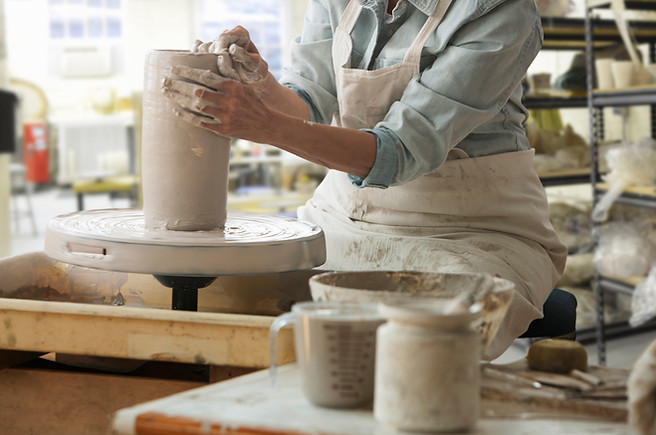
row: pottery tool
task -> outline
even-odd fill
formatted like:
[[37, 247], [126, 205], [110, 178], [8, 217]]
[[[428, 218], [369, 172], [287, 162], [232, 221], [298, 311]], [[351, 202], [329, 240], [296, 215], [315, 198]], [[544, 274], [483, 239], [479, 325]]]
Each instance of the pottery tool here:
[[579, 417], [586, 416], [601, 420], [626, 421], [628, 412], [627, 407], [627, 381], [630, 370], [595, 366], [589, 366], [585, 372], [587, 381], [580, 379], [579, 375], [573, 375], [532, 370], [524, 359], [509, 364], [494, 364], [488, 363], [483, 366], [481, 394], [483, 398], [490, 403], [516, 405], [528, 413], [535, 412], [566, 414]]
[[584, 381], [594, 386], [599, 386], [602, 382], [600, 378], [593, 375], [577, 369], [574, 369], [570, 372], [570, 376], [572, 376], [576, 378]]
[[542, 384], [535, 380], [529, 379], [526, 377], [520, 376], [508, 371], [494, 368], [494, 366], [486, 362], [483, 366], [483, 375], [493, 379], [495, 379], [532, 387], [537, 389], [542, 388]]

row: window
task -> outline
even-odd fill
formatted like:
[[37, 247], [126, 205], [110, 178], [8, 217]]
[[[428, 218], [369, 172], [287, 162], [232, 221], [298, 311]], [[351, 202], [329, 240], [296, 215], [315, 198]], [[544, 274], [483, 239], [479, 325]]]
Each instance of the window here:
[[207, 41], [215, 39], [224, 30], [231, 29], [238, 25], [245, 27], [249, 32], [262, 57], [268, 62], [270, 71], [276, 78], [280, 78], [283, 65], [283, 52], [281, 8], [281, 0], [242, 0], [238, 1], [224, 0], [201, 0], [200, 16], [201, 34], [200, 40]]
[[107, 41], [120, 39], [123, 33], [122, 24], [123, 0], [49, 0], [49, 32], [51, 40], [70, 41], [80, 41], [84, 40]]

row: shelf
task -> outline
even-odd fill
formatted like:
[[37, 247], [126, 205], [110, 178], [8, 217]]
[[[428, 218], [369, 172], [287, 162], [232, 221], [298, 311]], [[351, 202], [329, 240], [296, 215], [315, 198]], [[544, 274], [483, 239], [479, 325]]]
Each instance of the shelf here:
[[[652, 0], [626, 0], [625, 3], [626, 8], [630, 10], [656, 10], [656, 2]], [[611, 0], [588, 0], [586, 3], [586, 7], [591, 8], [610, 8]]]
[[590, 168], [577, 168], [575, 169], [566, 169], [555, 171], [551, 171], [547, 173], [539, 173], [538, 175], [542, 182], [543, 186], [554, 186], [570, 184], [575, 184], [590, 183]]
[[[605, 107], [632, 106], [649, 105], [652, 122], [656, 113], [656, 85], [636, 86], [617, 89], [592, 89], [594, 77], [590, 72], [594, 70], [593, 60], [598, 41], [603, 38], [609, 41], [618, 36], [619, 31], [614, 20], [600, 20], [595, 17], [595, 8], [609, 8], [613, 2], [606, 0], [587, 0], [585, 25], [586, 39], [586, 59], [589, 70], [587, 75], [589, 95], [590, 117], [590, 140], [592, 163], [593, 168], [598, 168], [599, 151], [599, 140], [603, 139], [604, 110], [593, 110]], [[604, 298], [600, 296], [606, 291], [632, 296], [636, 287], [645, 277], [637, 277], [629, 279], [597, 275], [593, 281], [593, 288], [597, 296], [597, 324], [590, 336], [596, 340], [598, 353], [598, 363], [604, 366], [606, 362], [606, 347], [605, 342], [607, 338], [631, 334], [656, 328], [656, 319], [635, 328], [624, 322], [612, 324], [604, 324]], [[625, 189], [614, 202], [620, 204], [656, 210], [656, 186], [642, 186]], [[649, 44], [649, 60], [652, 64], [656, 59], [656, 21], [629, 19], [631, 38], [639, 44], [645, 43]], [[656, 10], [656, 0], [627, 0], [625, 3], [627, 10]], [[611, 189], [609, 184], [594, 182], [599, 178], [596, 170], [592, 173], [593, 187], [593, 206], [597, 204], [600, 197]], [[656, 137], [656, 131], [652, 124], [651, 135]], [[598, 231], [595, 231], [595, 241], [599, 242]], [[601, 224], [595, 222], [595, 230]]]
[[[604, 325], [604, 335], [606, 339], [621, 337], [646, 331], [656, 330], [656, 319], [636, 327], [632, 327], [627, 321], [611, 323]], [[577, 338], [575, 340], [583, 344], [594, 343], [596, 340], [596, 329], [592, 327], [577, 330]]]
[[605, 290], [612, 291], [617, 293], [621, 293], [627, 295], [632, 295], [636, 286], [642, 282], [646, 277], [644, 276], [625, 278], [606, 276], [601, 276], [599, 280], [600, 286]]
[[656, 85], [647, 85], [645, 86], [634, 86], [626, 88], [616, 89], [603, 89], [593, 91], [592, 98], [592, 104], [594, 107], [615, 106], [647, 105], [656, 104]]
[[[621, 196], [615, 200], [616, 203], [638, 207], [650, 208], [651, 209], [656, 209], [656, 186], [637, 186], [625, 189]], [[607, 183], [596, 183], [596, 190], [598, 194], [602, 194], [606, 192], [610, 189], [610, 185]]]
[[571, 108], [587, 108], [587, 94], [584, 92], [564, 92], [560, 93], [529, 94], [524, 98], [523, 102], [526, 108], [531, 109]]
[[[585, 50], [586, 46], [585, 35], [585, 20], [581, 18], [551, 17], [542, 17], [542, 24], [544, 35], [543, 49], [552, 50]], [[602, 48], [623, 43], [614, 20], [593, 18], [592, 22], [594, 30], [594, 48]], [[656, 31], [653, 21], [639, 20], [632, 20], [630, 25], [632, 34], [638, 43], [656, 42]], [[656, 2], [649, 2], [652, 9], [656, 7]]]

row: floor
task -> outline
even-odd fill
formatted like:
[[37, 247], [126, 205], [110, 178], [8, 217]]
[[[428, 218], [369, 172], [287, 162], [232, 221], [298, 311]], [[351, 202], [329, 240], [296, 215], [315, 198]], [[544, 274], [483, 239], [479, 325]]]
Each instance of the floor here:
[[[34, 213], [36, 234], [33, 230], [31, 223], [26, 211], [28, 210], [25, 196], [21, 194], [11, 198], [12, 223], [11, 256], [43, 250], [44, 234], [48, 222], [52, 217], [77, 211], [77, 198], [70, 189], [54, 188], [36, 189], [32, 196], [32, 205]], [[614, 367], [630, 367], [642, 352], [656, 337], [656, 331], [649, 332], [616, 338], [607, 342], [607, 365]], [[84, 202], [85, 209], [120, 208], [129, 207], [129, 200], [125, 198], [112, 198], [107, 194], [85, 195]], [[529, 345], [526, 339], [516, 341], [496, 362], [501, 363], [514, 361], [525, 356]], [[597, 346], [593, 343], [586, 346], [591, 364], [597, 364]], [[19, 213], [18, 220], [13, 217], [17, 209]]]

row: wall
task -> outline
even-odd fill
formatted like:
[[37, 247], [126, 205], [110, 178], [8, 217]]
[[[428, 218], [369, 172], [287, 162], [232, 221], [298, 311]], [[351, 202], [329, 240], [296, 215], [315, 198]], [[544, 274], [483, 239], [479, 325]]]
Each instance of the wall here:
[[[0, 154], [0, 258], [8, 256], [11, 250], [9, 205], [10, 197], [10, 189], [9, 170], [10, 154]], [[6, 51], [5, 36], [4, 28], [5, 30], [4, 0], [0, 0], [0, 88], [6, 87], [7, 83], [6, 59], [5, 55]]]
[[[308, 0], [282, 0], [283, 12], [283, 33], [282, 37], [284, 41], [292, 41], [297, 36], [301, 34], [303, 25], [305, 10], [307, 6]], [[284, 55], [285, 59], [288, 59], [289, 54], [286, 45]]]
[[8, 58], [10, 76], [32, 82], [45, 91], [52, 111], [65, 114], [88, 111], [90, 94], [96, 89], [112, 87], [120, 94], [129, 94], [136, 90], [141, 90], [143, 82], [143, 58], [149, 49], [163, 48], [172, 49], [188, 49], [195, 36], [191, 34], [196, 1], [192, 0], [130, 0], [125, 2], [124, 39], [116, 44], [116, 49], [126, 52], [125, 62], [118, 66], [119, 73], [111, 77], [80, 79], [62, 79], [53, 74], [56, 69], [55, 45], [49, 42], [48, 33], [48, 0], [5, 0], [6, 14], [12, 18], [7, 23], [7, 44], [10, 49]]
[[141, 90], [143, 82], [143, 65], [145, 56], [148, 51], [154, 49], [174, 49], [189, 50], [193, 41], [199, 36], [192, 33], [195, 19], [195, 0], [131, 0], [126, 2], [125, 38], [129, 43], [126, 48], [126, 66], [125, 70], [126, 82], [130, 89]]
[[8, 51], [9, 77], [19, 77], [27, 81], [42, 82], [47, 78], [48, 53], [46, 44], [48, 27], [47, 18], [47, 0], [4, 0], [6, 16], [12, 18], [6, 20], [6, 40]]
[[[133, 0], [125, 1], [124, 41], [117, 47], [126, 54], [125, 63], [120, 66], [120, 74], [112, 77], [84, 79], [61, 79], [52, 75], [55, 61], [48, 35], [48, 0], [4, 0], [7, 9], [6, 14], [12, 18], [7, 23], [7, 44], [9, 48], [10, 76], [33, 82], [46, 91], [52, 111], [65, 113], [89, 109], [88, 96], [95, 88], [112, 87], [119, 93], [128, 94], [142, 89], [143, 79], [143, 63], [146, 53], [152, 49], [189, 49], [194, 40], [201, 35], [193, 33], [197, 20], [197, 0]], [[289, 11], [290, 20], [285, 25], [285, 39], [290, 40], [300, 33], [307, 0], [282, 0], [281, 5]]]

